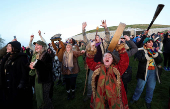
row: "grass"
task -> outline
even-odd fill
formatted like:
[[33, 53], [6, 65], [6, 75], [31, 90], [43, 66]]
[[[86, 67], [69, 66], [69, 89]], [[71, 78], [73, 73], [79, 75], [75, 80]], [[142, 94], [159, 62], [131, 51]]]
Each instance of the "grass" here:
[[[69, 100], [65, 99], [67, 98], [67, 95], [65, 86], [59, 85], [60, 86], [56, 86], [56, 82], [55, 81], [54, 90], [53, 101], [54, 109], [90, 109], [90, 101], [89, 99], [86, 103], [82, 100], [86, 97], [84, 96], [83, 95], [84, 86], [86, 71], [84, 68], [84, 63], [82, 57], [79, 57], [78, 60], [80, 68], [80, 71], [77, 78], [76, 89], [76, 95], [75, 99], [67, 101]], [[157, 83], [156, 86], [153, 97], [152, 102], [152, 109], [166, 109], [168, 108], [169, 92], [170, 74], [169, 74], [170, 72], [166, 72], [163, 70], [161, 77], [162, 82], [160, 83], [162, 84]], [[137, 80], [136, 79], [136, 75], [138, 62], [133, 59], [135, 58], [131, 57], [130, 60], [130, 66], [132, 66], [133, 75], [132, 80], [129, 84], [128, 82], [128, 92], [127, 96], [129, 102], [130, 100], [136, 87]], [[129, 105], [130, 109], [146, 109], [145, 102], [145, 95], [146, 89], [144, 89], [143, 93], [142, 93], [140, 98], [135, 104], [131, 105]], [[36, 109], [36, 105], [34, 100], [34, 105], [35, 109]]]
[[[150, 25], [148, 24], [136, 24], [132, 25], [126, 25], [126, 26], [125, 30], [126, 29], [130, 27], [131, 28], [135, 28], [148, 29], [146, 28]], [[163, 28], [170, 27], [170, 25], [163, 25], [157, 24], [153, 24], [151, 28], [151, 29], [154, 28]], [[110, 26], [112, 27], [108, 27], [110, 31], [113, 31], [117, 29], [117, 26]], [[86, 31], [86, 34], [96, 32], [96, 29], [94, 29], [92, 30]], [[106, 31], [104, 29], [104, 28], [99, 28], [98, 32]], [[82, 34], [81, 32], [80, 34], [76, 34], [78, 35]], [[160, 32], [162, 32], [161, 30]]]

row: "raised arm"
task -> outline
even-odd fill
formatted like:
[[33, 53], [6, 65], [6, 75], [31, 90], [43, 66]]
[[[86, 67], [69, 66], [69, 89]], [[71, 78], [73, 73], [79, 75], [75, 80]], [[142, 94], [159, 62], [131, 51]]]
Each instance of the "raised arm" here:
[[66, 48], [65, 47], [64, 43], [61, 41], [58, 42], [60, 43], [62, 48], [61, 48], [64, 52]]
[[118, 45], [115, 49], [119, 52], [120, 59], [119, 62], [115, 67], [119, 70], [120, 74], [120, 75], [124, 75], [123, 74], [126, 70], [129, 64], [129, 58], [125, 48], [124, 49], [124, 44], [122, 44]]
[[54, 41], [50, 41], [52, 42], [52, 45], [55, 51], [58, 51], [58, 49], [55, 44]]
[[138, 50], [137, 46], [136, 45], [133, 41], [131, 41], [129, 36], [125, 35], [124, 36], [126, 40], [127, 41], [128, 41], [131, 46], [131, 49], [128, 51], [127, 52], [129, 57], [133, 56]]
[[91, 69], [93, 71], [94, 71], [96, 67], [99, 63], [97, 63], [94, 61], [94, 57], [97, 51], [97, 49], [95, 47], [95, 42], [93, 42], [89, 44], [86, 48], [86, 62], [90, 70]]
[[86, 31], [85, 29], [87, 25], [86, 21], [85, 23], [84, 21], [82, 24], [82, 31], [83, 39], [86, 45], [90, 42], [89, 41], [87, 38], [85, 30]]
[[103, 19], [102, 24], [103, 25], [99, 25], [103, 27], [104, 27], [105, 31], [105, 36], [106, 34], [105, 39], [105, 41], [108, 45], [110, 42], [110, 33], [108, 28], [107, 27], [106, 20], [104, 21]]
[[33, 46], [32, 42], [34, 38], [34, 35], [31, 35], [30, 37], [29, 48], [34, 51], [35, 49], [34, 44]]
[[[40, 29], [38, 32], [40, 37], [43, 42], [47, 44], [45, 40], [42, 36], [41, 33]], [[47, 46], [48, 46], [49, 45], [47, 45]]]

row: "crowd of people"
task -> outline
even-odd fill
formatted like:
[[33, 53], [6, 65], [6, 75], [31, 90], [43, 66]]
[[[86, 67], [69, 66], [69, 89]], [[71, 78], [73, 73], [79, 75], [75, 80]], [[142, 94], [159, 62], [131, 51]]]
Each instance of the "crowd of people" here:
[[[113, 51], [109, 51], [108, 47], [113, 37], [110, 36], [109, 28], [107, 26], [106, 21], [102, 21], [101, 25], [105, 31], [105, 37], [101, 38], [96, 31], [95, 39], [88, 39], [86, 35], [86, 30], [87, 22], [82, 22], [82, 30], [83, 40], [78, 41], [72, 38], [69, 39], [65, 42], [61, 41], [61, 37], [57, 37], [48, 44], [42, 36], [40, 29], [38, 33], [41, 39], [33, 43], [34, 35], [30, 35], [29, 47], [21, 47], [21, 43], [15, 38], [0, 50], [0, 107], [6, 107], [6, 109], [16, 108], [19, 109], [32, 109], [33, 107], [32, 101], [34, 93], [37, 104], [37, 109], [54, 109], [52, 102], [54, 82], [57, 80], [57, 84], [62, 84], [66, 86], [67, 100], [74, 99], [76, 94], [76, 79], [80, 70], [77, 57], [82, 56], [87, 70], [87, 89], [86, 87], [87, 94], [83, 102], [90, 100], [89, 106], [93, 109], [109, 109], [113, 108], [118, 109], [128, 109], [129, 107], [127, 95], [128, 91], [127, 88], [132, 76], [132, 66], [129, 65], [129, 57], [134, 56], [135, 59], [138, 60], [137, 81], [133, 96], [129, 102], [132, 106], [139, 99], [146, 83], [146, 94], [145, 99], [146, 107], [150, 109], [156, 83], [157, 80], [160, 84], [160, 75], [163, 69], [166, 71], [170, 71], [170, 31], [163, 33], [158, 32], [148, 36], [148, 31], [144, 31], [142, 34], [135, 36], [129, 36], [125, 35], [120, 37], [119, 41], [115, 42], [116, 46]], [[164, 66], [161, 67], [162, 60]], [[160, 56], [163, 52], [163, 58]]]

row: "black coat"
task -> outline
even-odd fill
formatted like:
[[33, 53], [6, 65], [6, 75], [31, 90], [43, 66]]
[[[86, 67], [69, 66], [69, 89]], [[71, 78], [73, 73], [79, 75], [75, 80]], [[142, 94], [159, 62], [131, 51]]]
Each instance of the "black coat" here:
[[170, 53], [170, 38], [168, 38], [168, 33], [166, 33], [164, 37], [163, 44], [164, 48], [163, 52], [168, 53]]
[[52, 82], [52, 74], [53, 76], [52, 71], [53, 66], [52, 59], [54, 59], [50, 56], [51, 55], [46, 52], [43, 56], [41, 60], [38, 60], [34, 67], [36, 69], [38, 76], [38, 82], [41, 83], [47, 83]]
[[27, 104], [29, 99], [29, 91], [26, 89], [28, 89], [29, 77], [29, 72], [27, 55], [23, 53], [17, 53], [13, 55], [12, 56], [11, 58], [10, 54], [8, 54], [3, 58], [0, 69], [0, 83], [1, 91], [5, 93], [0, 93], [2, 94], [4, 98], [3, 99], [4, 104], [2, 105], [6, 105], [6, 109], [11, 108], [15, 108], [19, 109], [23, 108], [24, 104], [26, 107], [31, 104]]
[[[147, 71], [146, 70], [148, 66], [147, 65], [148, 59], [150, 58], [146, 52], [146, 55], [144, 50], [139, 50], [136, 54], [136, 58], [137, 58], [139, 62], [138, 65], [137, 78], [139, 78], [145, 80], [145, 75], [146, 77]], [[152, 56], [155, 62], [156, 66], [155, 65], [156, 68], [157, 69], [157, 65], [161, 63], [163, 60], [160, 54], [158, 53], [156, 53], [154, 58], [153, 56]], [[157, 73], [158, 73], [157, 77], [158, 80], [161, 80], [159, 79], [160, 77], [159, 76], [160, 72], [158, 72], [157, 71], [156, 69], [156, 74]]]

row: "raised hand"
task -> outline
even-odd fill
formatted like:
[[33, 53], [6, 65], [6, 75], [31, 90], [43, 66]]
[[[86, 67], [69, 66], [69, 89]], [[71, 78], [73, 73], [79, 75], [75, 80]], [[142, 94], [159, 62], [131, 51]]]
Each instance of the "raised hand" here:
[[82, 30], [86, 30], [85, 29], [87, 25], [86, 21], [85, 23], [84, 21], [82, 24]]
[[126, 35], [124, 35], [125, 38], [128, 42], [130, 39], [130, 37]]
[[147, 32], [147, 29], [144, 33], [144, 35], [147, 35], [149, 31], [149, 29]]
[[39, 29], [38, 34], [39, 32], [39, 36], [41, 36], [41, 31]]
[[102, 25], [99, 25], [105, 28], [107, 28], [106, 20], [104, 21], [105, 20], [101, 21], [102, 23]]
[[16, 38], [11, 41], [14, 42], [12, 41], [17, 41], [17, 40]]
[[34, 38], [34, 35], [31, 35], [30, 38], [31, 42]]

